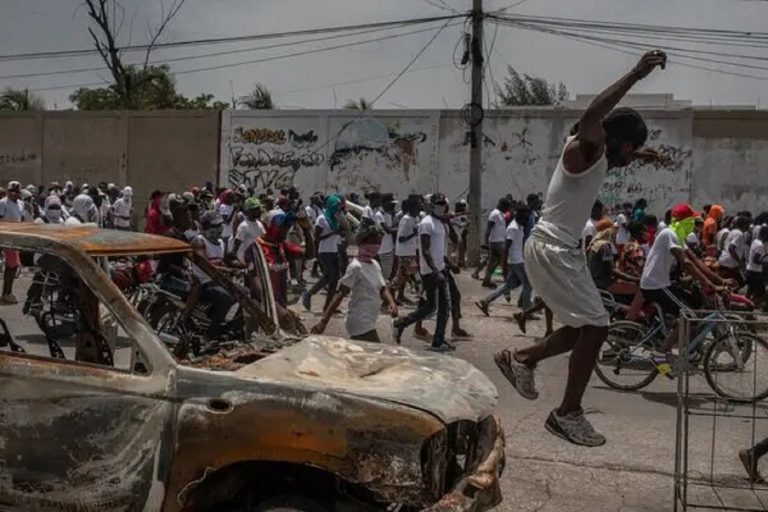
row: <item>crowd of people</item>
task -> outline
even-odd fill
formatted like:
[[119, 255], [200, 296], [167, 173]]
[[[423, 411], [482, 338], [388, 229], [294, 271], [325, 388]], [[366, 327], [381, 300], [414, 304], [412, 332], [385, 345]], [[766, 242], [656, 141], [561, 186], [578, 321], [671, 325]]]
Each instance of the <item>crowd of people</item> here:
[[[492, 291], [474, 304], [488, 317], [494, 301], [520, 287], [516, 320], [521, 332], [536, 312], [546, 313], [545, 339], [518, 351], [504, 350], [494, 355], [498, 367], [524, 399], [538, 398], [533, 370], [543, 360], [572, 350], [564, 401], [549, 416], [544, 425], [552, 433], [578, 445], [599, 446], [606, 441], [585, 418], [581, 402], [610, 322], [600, 291], [631, 298], [630, 314], [647, 302], [658, 304], [665, 314], [676, 315], [682, 306], [700, 307], [702, 293], [747, 287], [749, 297], [764, 307], [766, 295], [765, 263], [768, 239], [768, 211], [755, 216], [743, 210], [732, 215], [719, 205], [704, 205], [699, 212], [685, 203], [668, 208], [661, 221], [651, 213], [646, 199], [606, 206], [596, 199], [607, 170], [639, 160], [655, 165], [665, 157], [643, 147], [649, 133], [641, 115], [629, 108], [614, 108], [631, 87], [667, 60], [662, 52], [650, 52], [626, 75], [595, 98], [567, 139], [545, 197], [532, 192], [522, 201], [504, 195], [489, 214], [484, 234], [484, 257], [472, 275]], [[381, 312], [393, 317], [393, 339], [399, 344], [405, 330], [413, 325], [415, 337], [431, 341], [431, 351], [452, 352], [451, 339], [472, 336], [461, 327], [461, 291], [454, 277], [466, 263], [468, 220], [467, 202], [460, 200], [451, 205], [445, 194], [411, 195], [398, 201], [392, 193], [368, 192], [364, 197], [316, 192], [305, 198], [294, 186], [281, 190], [252, 190], [244, 186], [216, 190], [210, 183], [178, 193], [153, 192], [143, 216], [146, 233], [175, 237], [190, 243], [195, 253], [217, 267], [241, 269], [254, 297], [261, 293], [253, 274], [263, 253], [281, 321], [296, 322], [297, 315], [287, 308], [292, 289], [305, 310], [312, 311], [314, 296], [325, 289], [321, 320], [310, 329], [321, 334], [347, 297], [346, 329], [352, 339], [374, 342], [381, 340], [375, 326]], [[0, 219], [23, 222], [78, 224], [90, 222], [120, 230], [136, 229], [132, 188], [103, 183], [96, 186], [52, 183], [48, 188], [11, 182], [0, 194]], [[215, 335], [234, 299], [204, 273], [182, 269], [177, 261], [166, 259], [160, 265], [177, 283], [196, 279], [201, 299], [212, 303], [211, 331]], [[17, 256], [6, 250], [2, 302], [14, 303], [13, 281], [20, 263]], [[406, 290], [418, 291], [418, 305], [403, 317], [398, 310], [411, 303]], [[672, 361], [673, 332], [658, 357]], [[434, 333], [429, 333], [422, 324], [436, 314]], [[501, 268], [502, 284], [493, 281], [496, 270]], [[349, 245], [357, 246], [355, 258], [348, 257]], [[307, 274], [318, 278], [311, 287], [304, 278]], [[553, 317], [562, 325], [554, 330]]]

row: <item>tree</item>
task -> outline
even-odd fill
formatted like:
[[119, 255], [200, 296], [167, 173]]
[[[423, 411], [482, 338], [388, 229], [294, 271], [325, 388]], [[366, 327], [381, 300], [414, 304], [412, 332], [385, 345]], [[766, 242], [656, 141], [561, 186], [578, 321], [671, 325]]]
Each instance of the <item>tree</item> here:
[[[176, 89], [176, 81], [167, 65], [151, 65], [141, 70], [131, 66], [125, 68], [126, 76], [131, 82], [140, 85], [132, 90], [132, 108], [144, 110], [179, 109], [208, 110], [222, 110], [228, 108], [229, 104], [213, 100], [214, 96], [210, 94], [201, 94], [193, 98], [188, 98], [179, 93]], [[78, 110], [117, 110], [125, 107], [116, 83], [105, 87], [93, 89], [83, 88], [78, 89], [69, 97]]]
[[118, 37], [125, 18], [125, 10], [120, 0], [83, 0], [91, 23], [88, 30], [100, 55], [107, 66], [114, 81], [112, 88], [117, 98], [118, 108], [133, 109], [141, 108], [141, 94], [147, 90], [144, 86], [144, 81], [153, 79], [155, 75], [152, 71], [149, 62], [150, 55], [161, 35], [183, 6], [186, 0], [172, 0], [167, 9], [163, 1], [159, 2], [161, 9], [161, 22], [154, 28], [150, 27], [149, 40], [142, 65], [137, 67], [123, 64], [122, 53], [118, 44]]
[[46, 109], [45, 101], [41, 96], [32, 92], [28, 89], [16, 89], [7, 87], [0, 96], [0, 110], [9, 111], [40, 111]]
[[240, 98], [240, 104], [252, 110], [269, 110], [275, 108], [271, 93], [267, 87], [260, 83], [256, 83], [250, 93]]
[[533, 77], [526, 74], [520, 75], [513, 67], [508, 66], [508, 77], [505, 78], [502, 86], [496, 85], [497, 104], [501, 106], [546, 105], [556, 105], [568, 98], [569, 94], [565, 85], [561, 81], [557, 84], [551, 84], [541, 77]]
[[371, 106], [367, 99], [363, 97], [360, 97], [359, 100], [350, 100], [345, 103], [343, 107], [344, 109], [351, 110], [365, 111], [370, 109]]

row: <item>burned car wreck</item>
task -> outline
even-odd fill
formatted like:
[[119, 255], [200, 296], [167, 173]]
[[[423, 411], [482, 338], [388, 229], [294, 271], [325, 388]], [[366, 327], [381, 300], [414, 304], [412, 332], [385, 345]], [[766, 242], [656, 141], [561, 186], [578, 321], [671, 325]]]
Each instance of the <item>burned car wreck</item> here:
[[[282, 333], [268, 278], [262, 278], [263, 300], [253, 300], [212, 268], [209, 273], [235, 295], [252, 327], [244, 340], [203, 356], [181, 356], [138, 311], [136, 301], [117, 287], [102, 262], [110, 258], [175, 253], [194, 259], [190, 246], [169, 238], [82, 226], [0, 224], [0, 248], [53, 256], [70, 270], [69, 283], [50, 304], [50, 311], [77, 304], [70, 341], [55, 339], [63, 324], [52, 314], [32, 322], [29, 304], [18, 318], [8, 307], [0, 310], [0, 509], [15, 511], [196, 511], [331, 510], [486, 510], [501, 502], [499, 478], [504, 466], [504, 434], [495, 415], [496, 389], [484, 374], [465, 361], [441, 355], [423, 355], [404, 348], [351, 341], [328, 336], [294, 337]], [[42, 335], [27, 332], [36, 324], [44, 331]]]

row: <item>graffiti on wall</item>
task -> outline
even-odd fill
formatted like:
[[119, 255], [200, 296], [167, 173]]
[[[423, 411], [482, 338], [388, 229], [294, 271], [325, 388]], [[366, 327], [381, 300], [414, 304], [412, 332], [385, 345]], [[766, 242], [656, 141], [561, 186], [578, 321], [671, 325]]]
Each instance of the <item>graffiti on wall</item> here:
[[21, 151], [0, 152], [0, 165], [17, 164], [30, 163], [38, 161], [38, 155], [33, 152], [29, 152], [29, 153], [22, 149]]
[[228, 181], [231, 186], [242, 184], [260, 190], [269, 188], [278, 189], [293, 185], [295, 176], [301, 169], [318, 167], [325, 162], [325, 155], [316, 147], [319, 138], [314, 129], [301, 133], [291, 130], [263, 128], [247, 129], [243, 127], [238, 127], [233, 131], [232, 142], [228, 148]]
[[365, 169], [372, 169], [378, 172], [385, 172], [400, 180], [410, 181], [418, 168], [419, 146], [427, 140], [427, 134], [423, 132], [402, 132], [397, 123], [386, 126], [376, 119], [364, 118], [350, 121], [343, 126], [335, 140], [333, 152], [328, 162], [330, 170], [335, 173], [337, 179], [347, 186], [358, 188], [378, 188], [375, 183], [382, 177], [361, 172]]
[[600, 195], [602, 202], [612, 205], [645, 197], [649, 202], [652, 210], [661, 211], [682, 200], [688, 201], [692, 168], [693, 149], [668, 140], [661, 128], [655, 127], [649, 131], [647, 146], [657, 151], [662, 156], [662, 162], [650, 164], [635, 160], [627, 167], [609, 170]]

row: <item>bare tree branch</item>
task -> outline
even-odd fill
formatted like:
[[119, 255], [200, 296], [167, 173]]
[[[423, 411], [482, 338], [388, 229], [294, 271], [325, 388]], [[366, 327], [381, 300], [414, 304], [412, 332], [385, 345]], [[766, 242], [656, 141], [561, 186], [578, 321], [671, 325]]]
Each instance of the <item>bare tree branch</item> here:
[[186, 0], [173, 0], [167, 12], [165, 9], [165, 4], [161, 1], [161, 8], [162, 20], [159, 26], [155, 32], [148, 45], [145, 56], [143, 68], [146, 70], [149, 60], [151, 52], [168, 25], [178, 13], [183, 6]]

